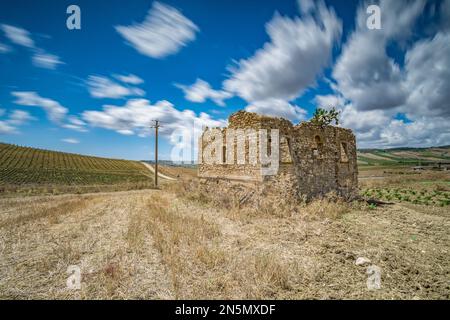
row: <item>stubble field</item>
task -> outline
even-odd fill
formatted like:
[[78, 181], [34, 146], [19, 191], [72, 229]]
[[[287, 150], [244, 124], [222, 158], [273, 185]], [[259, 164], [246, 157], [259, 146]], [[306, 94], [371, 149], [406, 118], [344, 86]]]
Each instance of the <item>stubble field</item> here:
[[[75, 195], [37, 196], [4, 198], [0, 200], [0, 298], [28, 299], [32, 298], [45, 299], [126, 299], [132, 298], [155, 299], [304, 299], [450, 299], [450, 211], [448, 206], [417, 204], [401, 201], [375, 208], [362, 202], [345, 203], [321, 200], [299, 207], [298, 212], [258, 212], [230, 207], [222, 208], [203, 195], [187, 195], [181, 181], [161, 189]], [[368, 259], [381, 270], [381, 289], [369, 290], [367, 286], [367, 266], [359, 266], [354, 263], [360, 256]], [[67, 268], [73, 264], [81, 270], [81, 288], [77, 290], [67, 288]], [[368, 178], [361, 181], [362, 189], [382, 186], [389, 187], [400, 182], [390, 174], [386, 181]], [[449, 175], [443, 174], [434, 188], [444, 188], [443, 192], [448, 192]]]

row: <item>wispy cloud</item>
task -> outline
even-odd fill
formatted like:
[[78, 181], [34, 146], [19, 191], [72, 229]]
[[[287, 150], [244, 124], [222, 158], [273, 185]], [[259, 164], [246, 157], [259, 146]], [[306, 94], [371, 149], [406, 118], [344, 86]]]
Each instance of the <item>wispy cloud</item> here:
[[357, 27], [343, 48], [342, 53], [338, 59], [333, 71], [333, 76], [337, 83], [337, 88], [347, 99], [351, 100], [355, 107], [360, 110], [384, 109], [397, 107], [405, 103], [407, 97], [407, 93], [402, 83], [403, 76], [399, 65], [392, 58], [388, 56], [386, 48], [389, 42], [407, 38], [411, 33], [411, 29], [422, 11], [425, 3], [424, 1], [398, 1], [381, 1], [380, 6], [383, 13], [383, 28], [379, 30], [369, 30], [365, 25], [366, 9], [363, 5], [359, 8], [356, 19]]
[[140, 53], [153, 58], [163, 58], [169, 55], [177, 53], [183, 46], [196, 39], [196, 33], [200, 30], [195, 24], [176, 9], [170, 6], [155, 1], [150, 9], [144, 22], [134, 24], [130, 26], [116, 26], [117, 32], [123, 36], [128, 42], [132, 46]]
[[[31, 106], [42, 108], [46, 113], [48, 119], [60, 127], [81, 132], [88, 132], [87, 124], [77, 116], [73, 115], [69, 115], [69, 109], [61, 105], [58, 101], [40, 96], [38, 93], [31, 91], [18, 91], [10, 93], [17, 99], [13, 102], [18, 105]], [[18, 110], [10, 116], [10, 120], [20, 121], [27, 120], [34, 120], [35, 118], [28, 114], [28, 112]]]
[[144, 80], [141, 78], [133, 74], [124, 75], [116, 74], [113, 77], [120, 81], [124, 83], [135, 85], [138, 85], [144, 83]]
[[225, 125], [225, 120], [214, 120], [208, 114], [204, 113], [197, 115], [191, 110], [185, 110], [181, 111], [175, 108], [173, 104], [164, 100], [152, 104], [149, 100], [143, 99], [130, 99], [123, 106], [105, 105], [102, 111], [92, 110], [87, 110], [82, 113], [82, 119], [92, 126], [112, 130], [124, 135], [133, 135], [146, 136], [150, 134], [149, 128], [151, 127], [154, 119], [159, 119], [164, 125], [161, 129], [161, 133], [170, 136], [175, 130], [186, 130], [190, 133], [195, 125], [199, 130], [203, 126], [216, 127]]
[[77, 139], [73, 138], [64, 138], [66, 139], [62, 139], [61, 141], [71, 144], [78, 144], [81, 142]]
[[10, 25], [4, 24], [2, 24], [1, 27], [5, 34], [8, 39], [15, 44], [29, 48], [35, 48], [35, 45], [33, 40], [31, 37], [31, 33], [26, 30], [22, 28]]
[[[46, 52], [44, 49], [37, 47], [35, 43], [32, 38], [32, 33], [25, 29], [20, 27], [4, 24], [0, 26], [3, 31], [8, 39], [13, 43], [27, 48], [33, 53], [32, 57], [32, 61], [34, 65], [41, 68], [50, 69], [54, 69], [60, 64], [65, 64], [61, 60], [59, 56]], [[0, 43], [0, 53], [4, 53], [12, 50], [7, 46]]]
[[189, 86], [180, 84], [175, 84], [175, 86], [181, 89], [184, 93], [186, 99], [193, 102], [202, 103], [209, 99], [210, 99], [220, 106], [225, 106], [224, 100], [234, 96], [230, 93], [222, 90], [213, 90], [209, 83], [201, 79], [197, 79], [195, 83]]
[[0, 134], [10, 134], [17, 133], [17, 129], [13, 126], [7, 123], [6, 121], [0, 120]]
[[7, 53], [11, 51], [11, 48], [8, 46], [4, 44], [0, 43], [0, 53]]
[[294, 104], [288, 102], [282, 99], [266, 99], [266, 100], [254, 102], [247, 106], [245, 109], [250, 112], [255, 112], [261, 114], [273, 116], [277, 117], [281, 117], [295, 121], [304, 120], [306, 117], [307, 111], [304, 109]]
[[35, 117], [31, 116], [29, 112], [21, 110], [13, 110], [9, 116], [9, 118], [8, 123], [17, 126], [19, 126], [23, 124], [36, 119]]
[[89, 130], [85, 127], [87, 126], [86, 122], [83, 121], [76, 116], [69, 116], [67, 120], [62, 126], [63, 127], [67, 129], [69, 129], [81, 132], [86, 132]]
[[314, 101], [318, 107], [326, 109], [332, 108], [332, 107], [336, 108], [340, 108], [344, 106], [345, 104], [345, 99], [341, 96], [337, 94], [336, 95], [332, 94], [328, 95], [317, 95], [314, 100]]
[[340, 39], [342, 31], [342, 23], [333, 10], [326, 7], [322, 0], [313, 4], [309, 4], [302, 17], [292, 17], [282, 16], [276, 13], [272, 20], [266, 25], [266, 31], [270, 39], [262, 48], [256, 51], [254, 55], [247, 59], [240, 60], [237, 65], [229, 67], [231, 75], [224, 83], [225, 90], [236, 94], [249, 102], [262, 101], [268, 99], [276, 99], [291, 100], [297, 97], [307, 88], [313, 85], [323, 69], [331, 60], [333, 47]]
[[58, 56], [44, 52], [45, 51], [39, 51], [41, 52], [36, 52], [33, 56], [33, 64], [38, 67], [42, 68], [51, 69], [56, 69], [57, 65], [62, 64], [64, 64], [63, 63]]
[[[360, 147], [428, 146], [448, 144], [450, 140], [450, 110], [447, 105], [450, 100], [450, 36], [446, 19], [450, 6], [450, 0], [445, 0], [438, 6], [432, 6], [432, 13], [427, 13], [426, 0], [399, 0], [393, 1], [381, 0], [376, 2], [381, 8], [382, 15], [382, 30], [369, 30], [366, 26], [366, 8], [363, 2], [358, 9], [355, 31], [350, 34], [334, 67], [332, 74], [335, 81], [331, 86], [335, 91], [342, 113], [341, 119], [342, 125], [351, 128], [355, 131]], [[417, 41], [414, 31], [419, 22], [426, 24], [420, 28], [428, 30], [426, 37]], [[402, 48], [395, 58], [390, 56], [388, 46], [396, 45]], [[431, 28], [423, 18], [431, 14], [438, 19]], [[317, 97], [317, 102], [332, 101], [331, 97]], [[408, 121], [395, 118], [399, 114], [403, 115]], [[403, 59], [403, 64], [397, 63]]]
[[145, 91], [139, 88], [130, 86], [126, 86], [118, 83], [114, 81], [109, 78], [102, 76], [90, 75], [87, 81], [88, 89], [92, 97], [97, 98], [111, 98], [115, 99], [130, 96], [141, 96], [145, 95]]
[[[12, 134], [19, 133], [18, 127], [31, 121], [37, 119], [32, 116], [27, 111], [19, 110], [12, 110], [6, 118], [0, 120], [0, 134]], [[6, 110], [0, 108], [0, 117], [1, 117], [7, 114]]]
[[45, 111], [49, 120], [56, 123], [60, 123], [68, 113], [68, 109], [60, 104], [54, 100], [42, 97], [35, 92], [27, 91], [16, 91], [11, 94], [16, 97], [15, 103], [19, 105], [40, 107]]

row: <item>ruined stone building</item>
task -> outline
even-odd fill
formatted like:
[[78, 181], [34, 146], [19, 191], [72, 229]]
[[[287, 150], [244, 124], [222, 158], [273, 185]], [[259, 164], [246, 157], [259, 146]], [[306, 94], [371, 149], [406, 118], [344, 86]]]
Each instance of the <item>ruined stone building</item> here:
[[[209, 134], [212, 129], [205, 128], [199, 142], [199, 158], [198, 175], [211, 191], [228, 192], [232, 190], [240, 190], [244, 196], [244, 190], [252, 190], [263, 196], [270, 193], [279, 195], [280, 199], [289, 200], [309, 199], [333, 192], [345, 197], [351, 197], [356, 194], [357, 184], [357, 155], [355, 137], [351, 130], [333, 126], [318, 126], [306, 121], [296, 125], [285, 119], [270, 117], [244, 111], [239, 111], [229, 116], [229, 123], [228, 128], [214, 129], [220, 133], [222, 141], [217, 143], [215, 148], [207, 148], [212, 144], [217, 142], [218, 137]], [[258, 157], [250, 159], [249, 149], [253, 146], [258, 146], [257, 151], [263, 153], [260, 143], [263, 139], [258, 135], [245, 134], [252, 130], [266, 129], [269, 133], [274, 129], [278, 129], [279, 135], [279, 150], [271, 150], [272, 144], [271, 137], [266, 140], [267, 146], [267, 153], [279, 152], [278, 158], [279, 164], [275, 173], [269, 175], [263, 174], [264, 165]], [[240, 147], [245, 152], [245, 161], [238, 161], [237, 155]], [[205, 156], [212, 156], [216, 162], [205, 161]], [[227, 131], [233, 131], [234, 136], [228, 135]]]

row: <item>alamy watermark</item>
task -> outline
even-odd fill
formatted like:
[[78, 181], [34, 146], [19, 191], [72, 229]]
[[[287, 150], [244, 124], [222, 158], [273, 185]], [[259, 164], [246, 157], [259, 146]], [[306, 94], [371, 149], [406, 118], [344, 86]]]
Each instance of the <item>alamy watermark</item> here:
[[277, 175], [280, 161], [280, 135], [278, 129], [235, 129], [227, 128], [225, 131], [219, 128], [203, 128], [200, 130], [194, 126], [193, 130], [175, 130], [171, 136], [171, 142], [174, 144], [171, 152], [171, 161], [178, 163], [192, 162], [194, 154], [198, 154], [196, 159], [199, 164], [214, 165], [259, 165], [262, 175], [266, 176], [271, 175]]
[[366, 274], [368, 275], [367, 282], [367, 288], [370, 290], [377, 290], [381, 289], [381, 268], [375, 265], [371, 265], [367, 267]]
[[279, 164], [279, 129], [273, 129], [269, 130], [263, 129], [227, 129], [225, 134], [219, 129], [209, 129], [204, 132], [202, 139], [203, 143], [199, 145], [199, 151], [201, 155], [199, 158], [199, 163], [206, 164], [242, 164], [261, 165], [261, 175], [274, 175], [278, 172]]
[[66, 19], [66, 25], [69, 30], [80, 30], [81, 28], [81, 10], [79, 6], [77, 5], [71, 5], [67, 7], [66, 12], [66, 13], [71, 15]]
[[67, 269], [66, 273], [70, 275], [69, 276], [66, 281], [66, 285], [67, 289], [72, 290], [80, 290], [81, 288], [81, 269], [79, 266], [75, 265], [70, 265]]
[[[366, 25], [369, 30], [381, 30], [381, 10], [379, 5], [371, 4], [366, 9], [366, 14], [369, 15], [366, 20]], [[66, 25], [69, 30], [81, 30], [81, 8], [77, 5], [69, 5], [66, 10], [66, 14], [70, 14], [69, 15], [66, 20]]]
[[370, 16], [368, 16], [366, 21], [366, 25], [369, 30], [380, 30], [381, 28], [381, 10], [379, 6], [377, 5], [369, 5], [366, 10], [366, 13]]

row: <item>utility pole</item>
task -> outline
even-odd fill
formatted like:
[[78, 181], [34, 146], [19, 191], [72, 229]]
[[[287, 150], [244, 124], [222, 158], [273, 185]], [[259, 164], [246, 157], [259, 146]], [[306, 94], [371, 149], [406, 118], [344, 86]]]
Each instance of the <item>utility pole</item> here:
[[154, 120], [155, 125], [151, 127], [155, 128], [155, 167], [154, 174], [155, 172], [154, 180], [155, 186], [157, 189], [158, 185], [158, 132], [160, 125], [160, 121], [158, 120]]

